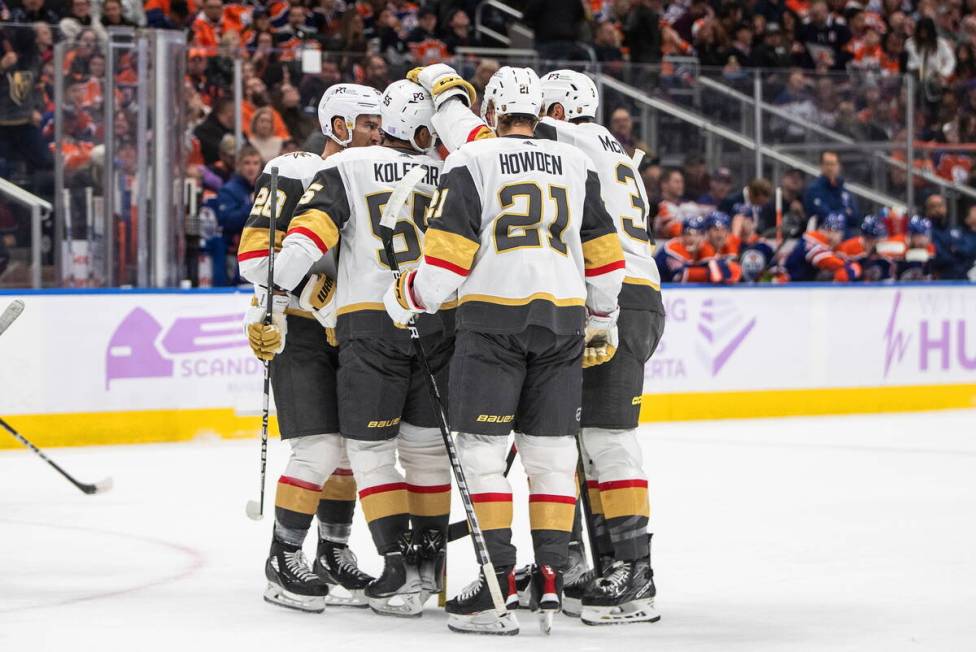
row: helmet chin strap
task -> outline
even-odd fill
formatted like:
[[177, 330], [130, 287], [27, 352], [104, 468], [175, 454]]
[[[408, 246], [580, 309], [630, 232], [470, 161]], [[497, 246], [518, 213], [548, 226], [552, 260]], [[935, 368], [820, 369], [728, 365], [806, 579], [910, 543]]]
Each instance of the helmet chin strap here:
[[330, 133], [326, 135], [329, 138], [341, 147], [345, 148], [349, 146], [353, 139], [352, 130], [353, 132], [354, 125], [351, 127], [349, 122], [344, 120], [348, 135], [346, 139], [340, 139], [335, 135], [334, 130], [330, 129]]

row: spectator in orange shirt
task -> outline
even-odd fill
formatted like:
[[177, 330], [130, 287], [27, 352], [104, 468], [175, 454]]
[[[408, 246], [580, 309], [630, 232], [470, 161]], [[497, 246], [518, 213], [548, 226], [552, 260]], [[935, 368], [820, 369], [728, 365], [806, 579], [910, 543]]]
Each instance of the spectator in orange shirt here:
[[191, 27], [193, 45], [215, 47], [221, 42], [222, 35], [226, 32], [234, 32], [239, 35], [243, 30], [246, 11], [244, 7], [233, 5], [225, 6], [223, 0], [204, 0], [203, 9], [194, 20]]
[[[255, 76], [247, 80], [245, 84], [244, 100], [241, 106], [242, 126], [245, 135], [250, 136], [250, 125], [256, 109], [264, 107], [270, 107], [270, 98], [265, 84], [260, 78]], [[284, 140], [291, 137], [282, 117], [272, 108], [272, 115], [274, 123], [274, 134]]]

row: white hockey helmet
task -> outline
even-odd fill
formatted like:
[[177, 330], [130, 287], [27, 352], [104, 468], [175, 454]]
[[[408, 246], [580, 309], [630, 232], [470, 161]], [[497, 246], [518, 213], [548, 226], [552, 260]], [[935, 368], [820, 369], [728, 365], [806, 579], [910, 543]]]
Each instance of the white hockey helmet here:
[[435, 112], [434, 104], [430, 93], [421, 86], [408, 80], [399, 80], [389, 85], [382, 95], [380, 111], [382, 118], [382, 131], [392, 137], [409, 142], [419, 153], [427, 150], [419, 146], [415, 140], [417, 130], [422, 127], [427, 127], [433, 138], [434, 130], [431, 120]]
[[[376, 89], [363, 85], [347, 83], [340, 83], [329, 87], [322, 96], [318, 106], [318, 116], [323, 134], [343, 147], [348, 146], [352, 140], [352, 134], [357, 118], [361, 115], [380, 115], [380, 100], [381, 94]], [[333, 118], [338, 117], [343, 118], [348, 134], [345, 139], [341, 139], [333, 132], [332, 125]]]
[[565, 119], [570, 120], [583, 117], [590, 118], [595, 118], [599, 102], [597, 88], [593, 81], [585, 74], [571, 70], [557, 70], [547, 74], [541, 79], [543, 96], [543, 110], [547, 112], [553, 104], [561, 104], [565, 112]]
[[483, 119], [487, 120], [486, 114], [489, 104], [493, 107], [496, 118], [503, 115], [522, 114], [538, 117], [543, 104], [542, 88], [538, 75], [530, 68], [520, 68], [505, 66], [493, 74], [485, 88], [481, 112]]

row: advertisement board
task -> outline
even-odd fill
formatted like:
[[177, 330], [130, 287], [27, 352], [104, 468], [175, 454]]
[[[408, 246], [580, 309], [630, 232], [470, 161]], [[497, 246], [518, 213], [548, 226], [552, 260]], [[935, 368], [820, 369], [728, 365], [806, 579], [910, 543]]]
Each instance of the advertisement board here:
[[[976, 406], [976, 286], [940, 284], [871, 287], [803, 286], [747, 288], [664, 287], [667, 325], [658, 350], [646, 367], [642, 420], [695, 419], [910, 410]], [[21, 297], [28, 305], [23, 315], [0, 339], [0, 413], [42, 445], [180, 440], [201, 436], [248, 437], [257, 434], [263, 367], [251, 354], [241, 327], [246, 294], [227, 291], [121, 291], [0, 294], [0, 305]]]

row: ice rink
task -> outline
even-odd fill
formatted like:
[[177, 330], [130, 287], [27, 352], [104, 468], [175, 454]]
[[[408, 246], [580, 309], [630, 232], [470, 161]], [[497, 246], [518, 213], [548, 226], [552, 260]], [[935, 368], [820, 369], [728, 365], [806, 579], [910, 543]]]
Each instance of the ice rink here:
[[[559, 615], [551, 638], [543, 638], [531, 613], [519, 612], [523, 633], [513, 640], [451, 634], [432, 599], [422, 619], [404, 621], [346, 608], [330, 608], [323, 616], [292, 612], [262, 602], [263, 568], [273, 520], [255, 523], [245, 518], [244, 505], [257, 491], [258, 441], [199, 441], [194, 443], [52, 450], [53, 457], [86, 482], [113, 475], [116, 489], [103, 496], [83, 496], [28, 451], [0, 451], [0, 651], [48, 650], [222, 650], [271, 652], [277, 650], [581, 650], [976, 650], [976, 410], [922, 414], [752, 421], [702, 422], [644, 426], [642, 439], [651, 486], [659, 623], [595, 629]], [[473, 578], [473, 554], [467, 541], [449, 548], [449, 594]], [[353, 544], [365, 569], [376, 572], [380, 566], [358, 512]], [[273, 501], [274, 482], [286, 459], [284, 446], [273, 440], [269, 460], [269, 506]], [[516, 538], [528, 554], [527, 516], [516, 499]], [[527, 491], [517, 462], [512, 480], [517, 497]]]

